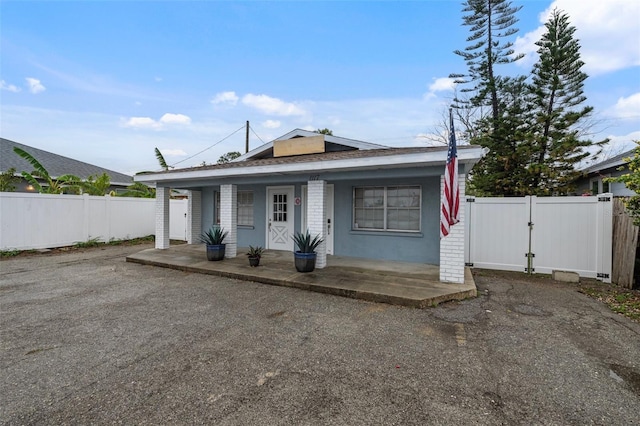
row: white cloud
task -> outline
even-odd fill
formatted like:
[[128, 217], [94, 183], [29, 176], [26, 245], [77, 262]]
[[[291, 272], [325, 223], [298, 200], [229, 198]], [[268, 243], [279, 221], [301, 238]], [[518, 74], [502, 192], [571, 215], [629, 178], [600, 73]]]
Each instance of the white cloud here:
[[37, 79], [29, 77], [25, 78], [25, 79], [30, 92], [33, 94], [37, 94], [42, 92], [46, 90], [45, 86]]
[[148, 129], [154, 129], [159, 130], [167, 127], [165, 125], [184, 124], [191, 124], [191, 118], [182, 114], [165, 113], [159, 120], [155, 120], [149, 117], [132, 117], [123, 121], [123, 126], [126, 127]]
[[435, 97], [437, 92], [449, 91], [453, 91], [457, 85], [454, 83], [455, 79], [447, 77], [441, 77], [439, 78], [433, 78], [433, 82], [428, 87], [429, 91], [424, 95], [424, 98], [427, 99]]
[[225, 104], [236, 105], [239, 99], [234, 91], [227, 91], [225, 92], [221, 92], [215, 95], [211, 102], [213, 104]]
[[293, 103], [285, 102], [277, 98], [275, 98], [262, 94], [261, 95], [247, 94], [242, 99], [242, 103], [248, 106], [256, 109], [266, 114], [271, 114], [283, 116], [300, 116], [305, 115], [305, 111], [301, 108]]
[[581, 58], [585, 63], [584, 71], [591, 75], [603, 74], [617, 70], [640, 65], [640, 27], [637, 20], [640, 15], [640, 3], [636, 0], [556, 0], [539, 16], [542, 26], [516, 40], [515, 45], [516, 52], [526, 54], [526, 58], [518, 62], [523, 66], [528, 67], [537, 60], [537, 47], [534, 43], [539, 40], [541, 36], [545, 31], [544, 25], [552, 11], [556, 8], [568, 14], [570, 24], [576, 28], [575, 38], [579, 39], [581, 47]]
[[0, 80], [0, 90], [5, 90], [16, 93], [21, 91], [21, 89], [15, 85], [9, 84], [6, 83], [5, 80]]
[[640, 93], [636, 93], [626, 98], [623, 97], [618, 99], [617, 103], [614, 106], [611, 111], [612, 115], [621, 118], [640, 118]]
[[185, 115], [181, 114], [179, 114], [165, 113], [161, 118], [159, 121], [164, 124], [190, 124], [191, 122], [191, 118]]
[[156, 128], [156, 129], [160, 127], [159, 123], [153, 119], [149, 117], [132, 117], [124, 122], [124, 127], [141, 128]]
[[271, 129], [275, 129], [281, 127], [281, 122], [277, 120], [267, 120], [262, 123], [262, 125], [263, 127]]
[[180, 149], [160, 149], [160, 153], [161, 152], [163, 156], [186, 156], [187, 154], [184, 150]]

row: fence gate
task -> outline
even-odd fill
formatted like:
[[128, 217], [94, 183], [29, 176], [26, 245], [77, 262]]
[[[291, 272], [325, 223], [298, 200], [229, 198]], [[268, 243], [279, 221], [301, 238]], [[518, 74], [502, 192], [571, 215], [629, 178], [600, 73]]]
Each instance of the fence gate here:
[[471, 267], [550, 274], [553, 270], [572, 271], [583, 277], [596, 278], [611, 283], [612, 225], [613, 196], [608, 193], [589, 197], [538, 197], [534, 196], [507, 198], [484, 198], [468, 197], [466, 205], [466, 233], [465, 262]]

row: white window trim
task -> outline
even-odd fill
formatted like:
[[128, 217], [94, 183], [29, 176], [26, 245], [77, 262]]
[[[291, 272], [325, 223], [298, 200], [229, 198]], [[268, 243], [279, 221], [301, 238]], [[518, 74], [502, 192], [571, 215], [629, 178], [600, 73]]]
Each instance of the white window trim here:
[[[396, 185], [374, 185], [354, 186], [352, 189], [352, 218], [351, 223], [352, 231], [359, 232], [401, 233], [407, 233], [418, 234], [422, 232], [422, 202], [423, 200], [422, 185], [406, 184], [400, 184]], [[391, 229], [387, 229], [387, 193], [389, 187], [418, 187], [420, 196], [419, 209], [419, 226], [417, 230]], [[363, 228], [355, 226], [356, 208], [355, 204], [356, 196], [356, 188], [383, 188], [384, 192], [383, 199], [384, 212], [383, 217], [383, 229], [373, 228]]]

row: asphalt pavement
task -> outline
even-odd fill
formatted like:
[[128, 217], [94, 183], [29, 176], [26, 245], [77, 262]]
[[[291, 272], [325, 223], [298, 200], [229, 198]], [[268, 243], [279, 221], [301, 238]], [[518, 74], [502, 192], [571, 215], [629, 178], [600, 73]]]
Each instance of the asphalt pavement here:
[[576, 284], [555, 282], [546, 277], [530, 278], [521, 274], [474, 271], [479, 297], [424, 309], [403, 307], [125, 262], [125, 256], [148, 247], [112, 247], [62, 254], [21, 257], [0, 261], [0, 424], [143, 424], [296, 425], [640, 425], [640, 324], [611, 312], [605, 305], [578, 292]]

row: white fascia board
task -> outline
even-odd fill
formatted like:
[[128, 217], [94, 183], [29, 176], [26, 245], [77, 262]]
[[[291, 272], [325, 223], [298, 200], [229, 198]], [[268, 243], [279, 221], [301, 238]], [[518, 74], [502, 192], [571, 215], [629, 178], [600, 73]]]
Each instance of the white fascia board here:
[[[447, 152], [443, 151], [420, 153], [409, 153], [384, 156], [366, 157], [328, 161], [302, 162], [243, 167], [238, 167], [219, 169], [198, 170], [179, 172], [162, 173], [151, 175], [135, 175], [135, 180], [141, 182], [155, 182], [189, 180], [198, 180], [212, 178], [226, 178], [282, 174], [318, 173], [322, 172], [345, 171], [410, 167], [444, 165], [446, 161]], [[486, 152], [481, 148], [458, 150], [458, 162], [466, 164], [475, 164]]]

